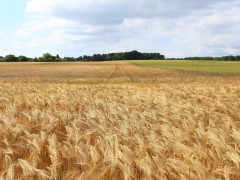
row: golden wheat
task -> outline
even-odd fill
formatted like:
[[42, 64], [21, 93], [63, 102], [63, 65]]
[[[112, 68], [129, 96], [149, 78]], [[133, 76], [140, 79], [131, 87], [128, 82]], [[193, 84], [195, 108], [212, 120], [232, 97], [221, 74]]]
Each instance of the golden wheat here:
[[186, 84], [182, 85], [166, 84], [145, 85], [135, 84], [98, 85], [42, 84], [0, 84], [0, 179], [144, 179], [240, 179], [240, 85], [202, 84]]

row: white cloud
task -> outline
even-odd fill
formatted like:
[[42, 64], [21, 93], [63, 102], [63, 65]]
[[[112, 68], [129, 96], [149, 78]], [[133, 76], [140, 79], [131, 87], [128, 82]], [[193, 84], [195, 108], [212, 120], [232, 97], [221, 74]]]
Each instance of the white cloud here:
[[25, 22], [19, 30], [14, 33], [20, 48], [28, 55], [39, 55], [45, 51], [64, 55], [75, 56], [86, 54], [110, 52], [111, 51], [126, 51], [135, 49], [143, 51], [157, 51], [163, 53], [168, 57], [191, 56], [196, 56], [236, 54], [239, 47], [238, 43], [240, 39], [238, 33], [240, 29], [239, 21], [240, 17], [240, 0], [204, 0], [200, 1], [190, 0], [173, 0], [169, 1], [159, 0], [134, 0], [130, 1], [124, 0], [115, 0], [114, 3], [109, 0], [68, 0], [68, 3], [64, 0], [29, 0], [26, 7], [26, 12], [30, 20]]
[[[52, 8], [56, 5], [57, 1], [41, 0], [31, 0], [27, 2], [26, 12], [43, 13], [41, 12], [47, 13], [51, 13], [51, 8]], [[62, 2], [63, 4], [63, 1]]]
[[96, 24], [120, 24], [126, 18], [140, 18], [167, 17], [174, 18], [184, 16], [196, 10], [203, 9], [207, 9], [211, 8], [215, 4], [220, 2], [224, 0], [204, 0], [200, 1], [190, 0], [173, 0], [169, 1], [161, 0], [130, 0], [132, 1], [124, 0], [115, 0], [113, 3], [112, 0], [68, 0], [68, 3], [64, 0], [30, 0], [27, 4], [26, 12], [33, 13], [45, 14], [47, 16], [55, 16], [60, 17], [66, 19], [74, 19], [85, 23]]
[[4, 37], [5, 35], [6, 34], [0, 31], [0, 39]]

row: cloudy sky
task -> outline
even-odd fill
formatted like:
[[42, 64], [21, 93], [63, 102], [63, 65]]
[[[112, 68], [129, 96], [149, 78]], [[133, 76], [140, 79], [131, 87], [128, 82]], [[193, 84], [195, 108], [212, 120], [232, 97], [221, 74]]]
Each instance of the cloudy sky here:
[[144, 52], [159, 52], [163, 54], [167, 57], [211, 56], [235, 55], [240, 54], [240, 0], [132, 0], [0, 0], [0, 55], [3, 56], [7, 54], [24, 55], [32, 57], [39, 56], [46, 52], [62, 56], [72, 56], [77, 57], [85, 54], [90, 55], [96, 53], [103, 53], [136, 50]]

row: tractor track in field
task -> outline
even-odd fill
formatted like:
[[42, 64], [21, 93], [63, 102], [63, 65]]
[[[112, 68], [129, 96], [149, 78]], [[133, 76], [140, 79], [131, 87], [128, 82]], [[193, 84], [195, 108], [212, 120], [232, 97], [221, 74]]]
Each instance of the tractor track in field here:
[[119, 66], [123, 72], [124, 72], [126, 77], [128, 78], [131, 83], [133, 80], [126, 70], [124, 70], [123, 65], [119, 65]]
[[128, 82], [132, 82], [132, 79], [124, 69], [121, 64], [117, 62], [114, 67], [114, 70], [113, 71], [108, 78], [107, 81], [112, 82], [118, 81], [123, 82], [121, 81]]

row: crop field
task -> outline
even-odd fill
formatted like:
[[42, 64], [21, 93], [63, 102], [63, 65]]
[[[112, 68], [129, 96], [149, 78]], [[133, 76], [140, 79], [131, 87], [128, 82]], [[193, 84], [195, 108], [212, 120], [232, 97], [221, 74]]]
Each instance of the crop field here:
[[228, 61], [214, 61], [186, 60], [160, 60], [162, 61], [154, 60], [140, 60], [138, 61], [129, 61], [134, 64], [146, 67], [152, 67], [164, 69], [175, 70], [189, 72], [195, 72], [208, 74], [223, 75], [223, 74], [228, 75], [236, 75], [236, 74], [240, 75], [240, 62]]
[[0, 63], [0, 179], [125, 179], [240, 179], [240, 74], [211, 74], [187, 73], [173, 69], [147, 67], [134, 65], [128, 62], [100, 62], [96, 63]]

